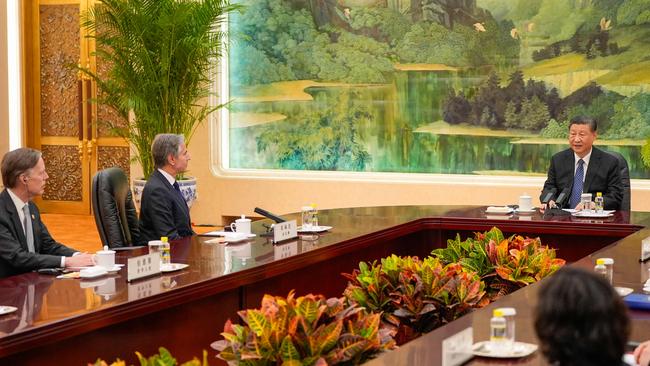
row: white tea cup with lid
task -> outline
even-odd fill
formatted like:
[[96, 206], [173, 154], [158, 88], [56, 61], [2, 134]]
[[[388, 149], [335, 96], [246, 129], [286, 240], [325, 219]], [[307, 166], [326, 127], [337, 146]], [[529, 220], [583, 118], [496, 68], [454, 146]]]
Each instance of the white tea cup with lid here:
[[519, 201], [518, 208], [519, 211], [524, 211], [524, 212], [533, 210], [532, 209], [532, 197], [530, 196], [526, 193], [525, 193], [519, 197]]
[[241, 218], [240, 218], [234, 221], [236, 222], [230, 224], [230, 227], [233, 232], [241, 233], [246, 234], [251, 234], [251, 220], [245, 217], [245, 215], [241, 215]]
[[108, 246], [104, 246], [103, 250], [97, 251], [95, 257], [96, 265], [104, 268], [107, 270], [111, 270], [115, 265], [115, 251], [109, 250]]

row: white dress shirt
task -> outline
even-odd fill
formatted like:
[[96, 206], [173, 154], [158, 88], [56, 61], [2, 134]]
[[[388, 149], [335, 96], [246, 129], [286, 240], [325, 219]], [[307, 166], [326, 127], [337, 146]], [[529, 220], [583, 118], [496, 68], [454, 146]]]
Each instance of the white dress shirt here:
[[176, 181], [175, 177], [171, 175], [165, 171], [161, 169], [157, 169], [167, 180], [170, 184], [171, 185], [173, 186]]

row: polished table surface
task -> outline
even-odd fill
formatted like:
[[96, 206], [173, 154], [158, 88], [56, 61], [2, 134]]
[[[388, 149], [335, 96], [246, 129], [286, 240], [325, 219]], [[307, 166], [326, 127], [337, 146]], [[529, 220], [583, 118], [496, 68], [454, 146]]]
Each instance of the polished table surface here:
[[[445, 246], [446, 240], [460, 233], [462, 237], [497, 226], [507, 234], [515, 233], [541, 237], [544, 244], [559, 248], [559, 256], [591, 269], [593, 260], [586, 255], [608, 256], [615, 259], [614, 284], [639, 289], [647, 277], [647, 265], [638, 263], [641, 239], [650, 236], [650, 214], [619, 212], [607, 219], [580, 219], [569, 216], [543, 216], [538, 213], [527, 216], [485, 216], [484, 207], [450, 206], [397, 206], [336, 209], [320, 211], [320, 224], [334, 226], [330, 232], [274, 245], [265, 237], [258, 236], [249, 242], [225, 245], [208, 243], [211, 238], [199, 236], [178, 241], [172, 244], [172, 261], [189, 264], [188, 269], [127, 283], [125, 268], [113, 275], [95, 280], [56, 279], [50, 276], [29, 273], [0, 280], [0, 304], [18, 307], [16, 313], [0, 316], [0, 356], [26, 364], [37, 363], [34, 353], [54, 354], [84, 342], [87, 353], [79, 351], [68, 359], [81, 363], [94, 360], [93, 356], [128, 358], [135, 349], [146, 354], [161, 345], [171, 348], [174, 353], [200, 355], [200, 350], [208, 348], [210, 340], [216, 340], [226, 318], [236, 319], [236, 310], [258, 306], [264, 292], [283, 296], [293, 287], [300, 294], [308, 292], [323, 293], [328, 296], [340, 296], [346, 283], [339, 272], [352, 272], [359, 260], [374, 260], [390, 254], [426, 256], [431, 249]], [[538, 286], [534, 285], [509, 295], [486, 309], [479, 310], [377, 359], [372, 364], [397, 365], [434, 364], [439, 363], [442, 339], [467, 326], [473, 326], [475, 340], [487, 339], [490, 308], [510, 304], [518, 309], [517, 334], [519, 340], [535, 342], [530, 311], [533, 307]], [[633, 340], [650, 339], [647, 313], [631, 313], [635, 320]], [[211, 333], [185, 341], [182, 326], [211, 329]], [[148, 253], [146, 248], [118, 252], [118, 263], [125, 263], [128, 257]], [[523, 362], [534, 364], [542, 363], [537, 353]], [[255, 222], [252, 230], [258, 234], [265, 231], [260, 222]], [[284, 216], [289, 219], [299, 219], [295, 214]], [[488, 361], [475, 360], [476, 365]], [[167, 345], [165, 339], [175, 339]]]

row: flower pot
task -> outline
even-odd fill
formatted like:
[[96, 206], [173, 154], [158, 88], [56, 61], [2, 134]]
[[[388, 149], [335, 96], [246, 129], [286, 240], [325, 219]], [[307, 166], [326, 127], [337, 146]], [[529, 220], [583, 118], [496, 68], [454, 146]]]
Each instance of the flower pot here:
[[[194, 201], [196, 201], [198, 197], [197, 192], [197, 182], [196, 178], [190, 177], [182, 180], [178, 180], [180, 190], [189, 208], [191, 208]], [[133, 184], [133, 197], [135, 205], [137, 210], [140, 211], [141, 200], [144, 187], [147, 181], [143, 179], [134, 179]]]

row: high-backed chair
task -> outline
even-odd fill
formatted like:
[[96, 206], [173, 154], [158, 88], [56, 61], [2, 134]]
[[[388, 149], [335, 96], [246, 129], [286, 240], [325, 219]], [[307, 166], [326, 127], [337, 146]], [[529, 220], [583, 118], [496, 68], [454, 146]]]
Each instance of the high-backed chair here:
[[622, 211], [630, 211], [631, 207], [631, 195], [630, 180], [629, 167], [627, 162], [623, 155], [617, 152], [611, 151], [607, 151], [612, 155], [617, 158], [620, 171], [621, 178], [623, 189], [623, 196], [620, 209]]
[[142, 245], [138, 224], [138, 219], [127, 177], [123, 170], [117, 167], [113, 167], [97, 172], [93, 178], [92, 187], [92, 204], [96, 224], [103, 246], [115, 248]]

